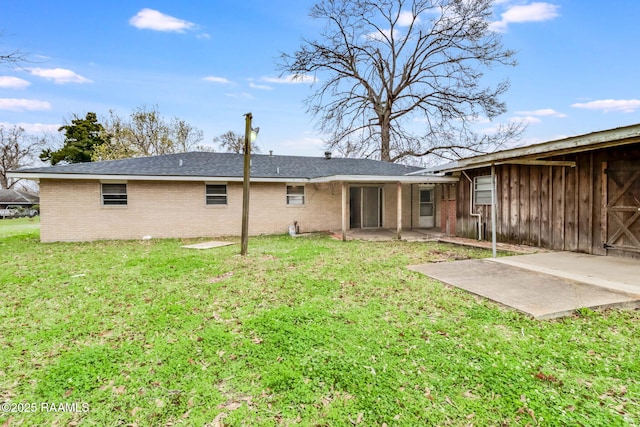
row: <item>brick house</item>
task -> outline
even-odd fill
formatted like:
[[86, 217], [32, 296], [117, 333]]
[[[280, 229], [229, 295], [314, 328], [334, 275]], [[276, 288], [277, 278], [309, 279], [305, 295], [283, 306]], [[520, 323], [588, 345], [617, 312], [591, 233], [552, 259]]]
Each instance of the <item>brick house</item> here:
[[[138, 239], [144, 236], [165, 238], [209, 237], [239, 235], [241, 228], [243, 173], [243, 154], [193, 152], [158, 156], [25, 169], [11, 172], [12, 177], [38, 180], [40, 185], [41, 227], [41, 240], [45, 242], [60, 241], [87, 241], [105, 239]], [[402, 229], [442, 227], [443, 231], [455, 232], [455, 215], [451, 224], [451, 186], [442, 184], [459, 181], [452, 177], [414, 175], [420, 168], [366, 159], [262, 155], [251, 155], [251, 187], [249, 229], [251, 235], [286, 233], [290, 226], [296, 224], [300, 232], [329, 231], [363, 228], [392, 228], [401, 233]]]

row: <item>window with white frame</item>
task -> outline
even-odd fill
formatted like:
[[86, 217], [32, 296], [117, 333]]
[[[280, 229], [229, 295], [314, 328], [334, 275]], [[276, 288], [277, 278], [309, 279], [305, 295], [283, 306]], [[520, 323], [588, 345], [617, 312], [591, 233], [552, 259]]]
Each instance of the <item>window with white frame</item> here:
[[474, 205], [491, 205], [492, 198], [491, 194], [492, 184], [492, 178], [489, 174], [488, 176], [478, 176], [474, 178]]
[[304, 186], [302, 185], [287, 185], [286, 190], [286, 199], [287, 205], [304, 205], [305, 201]]
[[206, 184], [206, 205], [227, 205], [227, 184]]
[[101, 183], [102, 201], [103, 206], [122, 206], [127, 205], [128, 201], [127, 194], [127, 183]]

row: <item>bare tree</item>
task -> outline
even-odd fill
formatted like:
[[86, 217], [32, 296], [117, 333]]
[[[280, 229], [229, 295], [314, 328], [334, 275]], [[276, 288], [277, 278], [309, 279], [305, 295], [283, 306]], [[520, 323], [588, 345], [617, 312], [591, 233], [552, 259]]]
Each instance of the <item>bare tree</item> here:
[[[220, 149], [226, 152], [237, 153], [244, 153], [244, 135], [242, 135], [233, 131], [227, 131], [227, 132], [219, 136], [213, 138], [213, 142], [219, 144]], [[254, 141], [251, 144], [251, 153], [260, 153], [261, 151]]]
[[18, 50], [14, 51], [4, 51], [0, 52], [0, 63], [10, 63], [15, 64], [27, 61], [26, 60], [26, 55], [22, 52]]
[[203, 139], [203, 133], [180, 118], [165, 119], [159, 112], [157, 106], [150, 109], [145, 106], [141, 106], [130, 115], [128, 120], [120, 117], [115, 111], [110, 111], [110, 116], [105, 123], [105, 128], [109, 136], [109, 142], [96, 148], [95, 153], [91, 160], [108, 160], [144, 156], [169, 154], [190, 151]]
[[515, 65], [514, 52], [503, 48], [500, 35], [490, 29], [493, 0], [321, 0], [311, 8], [310, 16], [325, 23], [320, 40], [303, 40], [302, 46], [292, 54], [281, 54], [280, 70], [297, 78], [314, 75], [318, 88], [306, 101], [309, 110], [318, 120], [319, 129], [330, 136], [328, 147], [354, 155], [378, 158], [385, 161], [398, 161], [408, 157], [435, 155], [446, 158], [455, 158], [477, 152], [485, 152], [501, 142], [518, 136], [523, 130], [519, 123], [503, 125], [495, 132], [482, 135], [474, 133], [474, 123], [483, 118], [493, 119], [506, 111], [506, 105], [498, 99], [508, 88], [508, 81], [503, 81], [492, 87], [483, 85], [483, 71], [497, 65]]
[[[0, 50], [0, 63], [17, 64], [27, 61], [27, 57], [25, 53], [19, 50]], [[5, 36], [0, 32], [0, 37]]]
[[173, 141], [173, 148], [175, 152], [187, 152], [200, 145], [197, 144], [203, 140], [203, 132], [189, 124], [185, 121], [176, 117], [174, 117], [169, 124], [170, 133], [171, 133]]
[[0, 125], [0, 188], [7, 189], [11, 189], [19, 180], [8, 178], [7, 171], [15, 170], [28, 165], [34, 161], [34, 156], [38, 154], [44, 145], [43, 141], [32, 136], [27, 135], [24, 129], [17, 126], [7, 129]]

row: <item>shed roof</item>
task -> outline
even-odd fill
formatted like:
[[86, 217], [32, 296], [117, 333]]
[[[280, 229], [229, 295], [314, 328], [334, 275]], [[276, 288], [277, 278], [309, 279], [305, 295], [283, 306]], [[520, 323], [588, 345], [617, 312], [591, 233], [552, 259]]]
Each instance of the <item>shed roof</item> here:
[[590, 151], [605, 148], [636, 143], [640, 142], [640, 123], [629, 126], [600, 131], [532, 145], [528, 146], [510, 149], [463, 159], [446, 164], [422, 170], [411, 174], [441, 173], [452, 172], [503, 164], [567, 164], [571, 162], [549, 160], [550, 158], [561, 155]]

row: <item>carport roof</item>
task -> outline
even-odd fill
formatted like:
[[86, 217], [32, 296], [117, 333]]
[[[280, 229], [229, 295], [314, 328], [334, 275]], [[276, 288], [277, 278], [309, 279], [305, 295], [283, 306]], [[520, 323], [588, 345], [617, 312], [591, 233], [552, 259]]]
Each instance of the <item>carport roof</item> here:
[[568, 166], [575, 166], [574, 162], [566, 161], [548, 160], [556, 156], [636, 143], [640, 142], [640, 124], [628, 126], [617, 128], [536, 144], [463, 159], [446, 164], [421, 170], [411, 174], [446, 173], [479, 168], [502, 164], [563, 165]]

